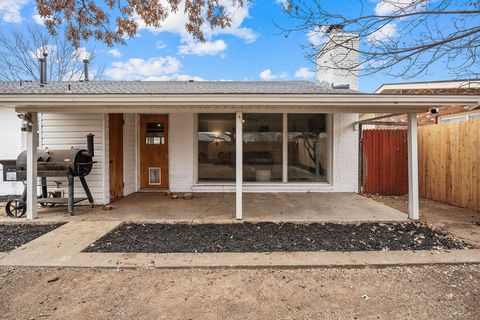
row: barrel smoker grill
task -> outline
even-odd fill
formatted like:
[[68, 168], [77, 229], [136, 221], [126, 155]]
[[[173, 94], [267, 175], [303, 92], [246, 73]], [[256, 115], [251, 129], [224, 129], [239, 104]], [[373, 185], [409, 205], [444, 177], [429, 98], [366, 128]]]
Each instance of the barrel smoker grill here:
[[[42, 195], [36, 201], [43, 206], [68, 205], [68, 211], [72, 216], [74, 213], [74, 204], [88, 199], [93, 208], [94, 201], [85, 178], [91, 171], [94, 163], [93, 159], [94, 153], [94, 149], [93, 134], [87, 134], [87, 150], [82, 149], [60, 150], [52, 150], [38, 151], [37, 156], [37, 176], [41, 178], [41, 183]], [[68, 183], [68, 194], [67, 198], [61, 197], [51, 192], [49, 193], [47, 187], [47, 177], [67, 177]], [[7, 203], [6, 209], [8, 216], [19, 217], [24, 215], [26, 211], [26, 186], [20, 200], [12, 200]], [[16, 162], [17, 180], [25, 181], [27, 169], [27, 151], [23, 151], [18, 157]], [[74, 198], [74, 177], [78, 177], [88, 198]]]

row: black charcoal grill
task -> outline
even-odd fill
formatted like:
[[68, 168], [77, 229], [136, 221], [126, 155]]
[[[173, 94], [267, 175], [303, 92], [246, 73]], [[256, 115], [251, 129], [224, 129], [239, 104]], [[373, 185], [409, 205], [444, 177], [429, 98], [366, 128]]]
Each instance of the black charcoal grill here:
[[[81, 149], [61, 150], [42, 150], [37, 152], [37, 176], [41, 178], [42, 195], [36, 200], [40, 205], [51, 207], [58, 205], [67, 205], [69, 214], [74, 215], [74, 205], [87, 199], [93, 207], [94, 201], [85, 178], [91, 171], [94, 163], [93, 159], [94, 153], [94, 134], [87, 134], [87, 150]], [[48, 192], [47, 185], [47, 177], [67, 177], [68, 183], [68, 195], [66, 198], [55, 192]], [[20, 200], [12, 200], [7, 203], [6, 211], [9, 216], [16, 217], [20, 217], [24, 215], [26, 211], [26, 186]], [[16, 177], [18, 181], [26, 182], [27, 170], [27, 151], [23, 151], [18, 157], [16, 161]], [[79, 177], [87, 198], [74, 198], [74, 177]]]

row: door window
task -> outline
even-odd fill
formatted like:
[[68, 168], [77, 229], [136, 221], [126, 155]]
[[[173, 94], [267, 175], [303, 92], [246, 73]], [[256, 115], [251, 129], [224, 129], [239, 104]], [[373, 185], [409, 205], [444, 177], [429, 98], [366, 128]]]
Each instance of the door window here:
[[146, 144], [161, 145], [165, 144], [165, 132], [164, 134], [165, 128], [164, 123], [154, 122], [148, 122], [146, 125]]

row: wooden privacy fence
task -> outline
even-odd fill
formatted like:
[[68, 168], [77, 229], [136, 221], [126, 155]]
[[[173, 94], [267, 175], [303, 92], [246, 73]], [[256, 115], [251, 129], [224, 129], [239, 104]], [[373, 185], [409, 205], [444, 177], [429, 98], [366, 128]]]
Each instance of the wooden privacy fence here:
[[426, 198], [444, 202], [480, 211], [480, 121], [465, 121], [456, 123], [432, 125], [419, 127], [419, 182], [420, 196]]
[[403, 195], [408, 193], [408, 172], [407, 149], [407, 130], [374, 129], [372, 130], [363, 130], [362, 135], [362, 150], [363, 154], [362, 161], [362, 170], [363, 192], [372, 194], [393, 195]]

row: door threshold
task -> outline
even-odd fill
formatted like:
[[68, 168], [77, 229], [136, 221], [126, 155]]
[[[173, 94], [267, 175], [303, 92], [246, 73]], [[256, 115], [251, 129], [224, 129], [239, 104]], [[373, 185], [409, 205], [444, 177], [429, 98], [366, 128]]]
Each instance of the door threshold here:
[[136, 192], [149, 193], [161, 193], [168, 192], [169, 190], [168, 188], [162, 189], [153, 189], [143, 188], [145, 189], [140, 189]]

